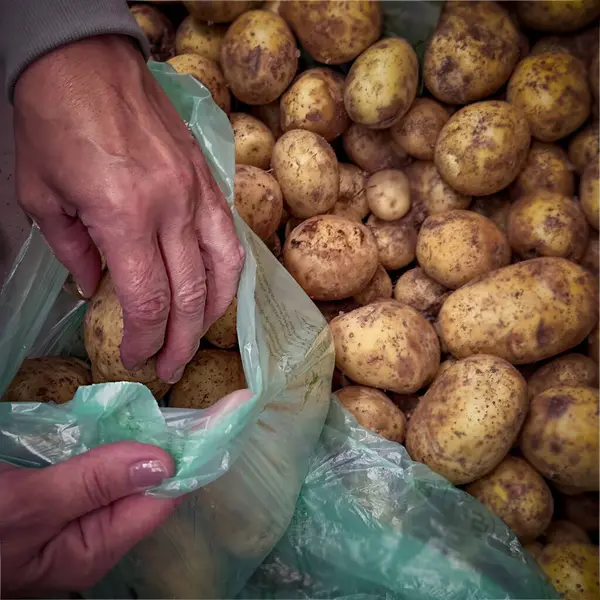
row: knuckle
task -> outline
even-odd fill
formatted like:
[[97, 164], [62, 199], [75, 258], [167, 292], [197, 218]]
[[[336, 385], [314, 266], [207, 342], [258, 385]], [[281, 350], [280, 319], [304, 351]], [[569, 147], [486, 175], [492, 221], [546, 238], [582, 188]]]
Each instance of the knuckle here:
[[147, 326], [158, 325], [167, 319], [170, 305], [170, 299], [169, 292], [164, 289], [157, 289], [143, 293], [139, 293], [131, 297], [126, 305], [126, 315], [129, 320]]
[[206, 302], [207, 291], [205, 281], [198, 279], [186, 282], [178, 291], [176, 295], [176, 305], [178, 310], [182, 315], [191, 317], [199, 314], [203, 314]]

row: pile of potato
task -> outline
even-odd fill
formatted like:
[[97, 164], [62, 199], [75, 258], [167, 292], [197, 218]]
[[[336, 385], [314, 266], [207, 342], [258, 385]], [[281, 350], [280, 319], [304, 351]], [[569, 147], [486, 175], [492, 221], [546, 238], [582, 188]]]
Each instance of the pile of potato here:
[[[599, 486], [598, 329], [599, 224], [598, 27], [600, 0], [489, 2], [446, 2], [421, 64], [410, 43], [399, 37], [382, 37], [382, 5], [373, 1], [211, 1], [184, 2], [188, 15], [178, 3], [134, 3], [130, 9], [149, 39], [154, 57], [201, 81], [231, 121], [235, 140], [235, 205], [238, 212], [318, 306], [331, 326], [336, 348], [335, 394], [360, 423], [394, 442], [405, 444], [409, 454], [480, 500], [512, 528], [566, 598], [598, 598], [598, 496]], [[171, 405], [204, 408], [243, 383], [232, 308], [207, 334], [198, 354], [169, 395]], [[159, 398], [170, 390], [157, 378], [152, 361], [135, 373], [125, 372], [117, 355], [122, 332], [120, 310], [108, 275], [87, 313], [86, 338], [93, 381], [126, 379], [145, 382]]]

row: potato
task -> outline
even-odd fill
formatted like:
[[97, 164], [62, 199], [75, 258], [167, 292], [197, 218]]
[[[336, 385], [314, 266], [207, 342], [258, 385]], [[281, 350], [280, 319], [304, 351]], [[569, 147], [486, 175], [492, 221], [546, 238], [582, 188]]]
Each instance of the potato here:
[[440, 103], [428, 98], [416, 98], [407, 113], [395, 124], [391, 127], [390, 131], [393, 141], [409, 155], [417, 159], [431, 161], [433, 160], [436, 141], [441, 130], [450, 117], [449, 112]]
[[326, 213], [337, 202], [339, 191], [339, 172], [337, 159], [333, 150], [324, 138], [312, 132], [300, 130], [293, 130], [286, 133], [276, 141], [272, 157], [272, 165], [275, 177], [279, 183], [287, 206], [295, 217], [306, 218]]
[[544, 548], [537, 561], [540, 566], [558, 593], [566, 600], [596, 600], [600, 595], [598, 559], [598, 547], [590, 544], [550, 544]]
[[588, 66], [593, 62], [593, 58], [598, 55], [599, 45], [599, 33], [598, 24], [575, 34], [558, 36], [545, 36], [539, 39], [534, 45], [531, 50], [532, 55], [540, 54], [551, 51], [560, 51], [570, 53]]
[[281, 240], [279, 236], [276, 231], [272, 236], [263, 241], [267, 247], [276, 258], [278, 258], [281, 256], [282, 246]]
[[508, 453], [518, 434], [527, 411], [527, 393], [525, 381], [516, 369], [501, 358], [485, 355], [476, 355], [456, 363], [439, 376], [422, 398], [409, 423], [406, 440], [406, 447], [412, 459], [424, 463], [456, 485], [462, 485], [479, 479], [494, 469]]
[[79, 387], [92, 384], [90, 369], [88, 365], [82, 361], [72, 357], [54, 356], [47, 356], [42, 358], [25, 359], [20, 368], [0, 400], [6, 402], [54, 402], [58, 404], [62, 404], [71, 400]]
[[589, 537], [584, 529], [572, 522], [565, 520], [559, 520], [557, 521], [553, 521], [544, 533], [543, 537], [545, 544], [586, 543], [590, 543]]
[[507, 81], [519, 57], [519, 32], [506, 13], [498, 4], [490, 2], [458, 2], [452, 4], [452, 10], [447, 10], [442, 14], [439, 23], [428, 44], [423, 63], [423, 79], [428, 90], [440, 101], [451, 104], [465, 104], [480, 100], [497, 92]]
[[231, 303], [223, 315], [213, 323], [205, 333], [204, 338], [213, 345], [222, 349], [230, 349], [237, 345], [237, 297], [234, 297]]
[[350, 312], [361, 306], [354, 298], [348, 298], [340, 301], [322, 302], [317, 301], [315, 304], [323, 315], [328, 323], [336, 317], [348, 312]]
[[403, 413], [408, 423], [420, 400], [419, 396], [415, 394], [400, 394], [390, 391], [389, 396], [392, 401]]
[[329, 213], [338, 216], [361, 222], [369, 215], [370, 210], [367, 200], [366, 189], [368, 173], [350, 163], [339, 163], [339, 174], [340, 178], [338, 199]]
[[599, 361], [599, 326], [597, 325], [590, 334], [587, 341], [588, 343], [588, 349], [589, 355], [597, 364]]
[[167, 62], [179, 73], [191, 75], [206, 87], [211, 94], [214, 101], [224, 112], [228, 114], [231, 108], [231, 99], [225, 78], [216, 62], [197, 54], [188, 53], [179, 55], [169, 59]]
[[192, 16], [201, 21], [220, 23], [228, 23], [233, 21], [243, 13], [256, 7], [260, 6], [261, 2], [254, 0], [194, 0], [192, 1], [184, 1], [183, 3]]
[[343, 133], [350, 126], [350, 121], [345, 109], [343, 97], [344, 77], [339, 73], [327, 68], [314, 68], [301, 73], [283, 95], [281, 99], [281, 126], [284, 132], [296, 129], [304, 129], [320, 135], [328, 141], [332, 141]]
[[393, 442], [403, 443], [406, 429], [406, 417], [398, 407], [382, 392], [374, 388], [362, 386], [350, 386], [339, 390], [335, 394], [345, 409], [353, 415], [359, 425]]
[[408, 305], [422, 313], [429, 321], [436, 317], [443, 302], [448, 294], [448, 289], [433, 279], [428, 276], [422, 268], [413, 268], [402, 274], [396, 283], [394, 290], [394, 298], [401, 303]]
[[565, 515], [568, 520], [577, 525], [588, 532], [596, 532], [599, 528], [599, 498], [597, 493], [591, 492], [582, 494], [564, 497], [563, 502]]
[[599, 175], [599, 167], [597, 161], [592, 161], [584, 171], [580, 183], [580, 193], [581, 207], [589, 224], [598, 232], [599, 226], [599, 198], [600, 194]]
[[592, 273], [595, 277], [600, 278], [600, 243], [598, 237], [590, 237], [586, 250], [580, 262], [582, 266]]
[[562, 257], [577, 262], [581, 259], [586, 249], [589, 237], [589, 229], [580, 205], [575, 201], [558, 193], [540, 189], [522, 197], [512, 204], [509, 216], [508, 237], [511, 247], [521, 258], [526, 259], [542, 256]]
[[284, 265], [299, 284], [310, 297], [317, 300], [337, 300], [356, 295], [364, 289], [374, 276], [378, 265], [377, 245], [374, 237], [368, 228], [364, 225], [331, 215], [320, 215], [306, 220], [293, 230], [284, 245], [283, 254]]
[[451, 210], [468, 208], [471, 202], [471, 196], [461, 194], [454, 189], [444, 181], [434, 163], [429, 161], [416, 161], [405, 168], [405, 173], [409, 181], [411, 204], [409, 217], [418, 229], [427, 216], [434, 215]]
[[368, 179], [366, 189], [366, 194], [368, 205], [372, 213], [377, 217], [386, 221], [392, 221], [400, 219], [406, 215], [410, 208], [410, 191], [408, 178], [401, 170], [385, 169], [372, 174]]
[[597, 164], [600, 151], [599, 130], [599, 124], [595, 122], [581, 129], [571, 140], [569, 144], [568, 151], [569, 159], [574, 166], [578, 174], [582, 174], [585, 169], [592, 161]]
[[387, 129], [407, 113], [416, 96], [419, 68], [417, 56], [411, 45], [405, 39], [392, 37], [381, 40], [370, 47], [356, 59], [349, 71], [343, 93], [344, 103], [348, 114], [352, 121], [374, 129]]
[[445, 301], [440, 311], [437, 326], [442, 343], [457, 359], [478, 353], [487, 353], [500, 356], [514, 364], [533, 363], [558, 354], [576, 346], [586, 338], [597, 323], [598, 294], [593, 276], [576, 264], [561, 258], [540, 258], [526, 261], [500, 269], [452, 293]]
[[428, 217], [423, 224], [419, 233], [416, 250], [417, 260], [427, 275], [447, 288], [456, 289], [479, 276], [509, 264], [511, 255], [507, 238], [490, 220], [476, 213], [469, 211], [454, 210]]
[[450, 356], [440, 363], [440, 366], [436, 375], [435, 379], [437, 379], [444, 373], [452, 366], [458, 362], [455, 358]]
[[570, 197], [574, 195], [574, 179], [573, 168], [566, 153], [558, 145], [546, 143], [534, 140], [523, 168], [509, 188], [511, 197], [513, 200], [530, 193], [534, 193], [541, 189], [561, 194]]
[[341, 64], [351, 61], [378, 39], [381, 34], [381, 12], [379, 3], [366, 0], [348, 2], [317, 0], [307, 3], [302, 0], [287, 0], [281, 4], [280, 13], [291, 26], [304, 48], [313, 59], [324, 64]]
[[471, 210], [487, 218], [493, 222], [500, 231], [507, 235], [508, 227], [508, 221], [510, 212], [511, 204], [510, 200], [505, 192], [500, 192], [489, 196], [477, 197], [470, 206]]
[[529, 552], [536, 561], [541, 554], [543, 550], [543, 546], [540, 542], [536, 541], [532, 541], [523, 545], [523, 548]]
[[284, 133], [281, 127], [280, 110], [280, 100], [276, 100], [272, 102], [264, 105], [254, 106], [251, 107], [251, 111], [252, 115], [261, 120], [271, 131], [276, 141]]
[[195, 20], [191, 15], [184, 18], [177, 30], [175, 38], [175, 46], [177, 54], [185, 54], [189, 53], [198, 54], [219, 64], [221, 47], [227, 28], [223, 25], [211, 24]]
[[590, 65], [589, 70], [588, 80], [591, 92], [595, 100], [597, 105], [599, 99], [600, 91], [600, 71], [599, 56], [597, 51]]
[[141, 383], [147, 386], [158, 400], [171, 388], [171, 384], [161, 381], [156, 372], [156, 361], [154, 357], [147, 361], [138, 371], [128, 371], [121, 362], [120, 353], [120, 348], [123, 332], [123, 317], [121, 304], [117, 298], [114, 285], [108, 272], [103, 278], [95, 294], [88, 304], [84, 325], [84, 334], [85, 348], [92, 366], [92, 383], [100, 383], [114, 381], [132, 381]]
[[507, 101], [525, 114], [532, 136], [544, 142], [553, 142], [566, 136], [578, 129], [586, 120], [590, 113], [591, 98], [587, 82], [587, 73], [583, 63], [568, 53], [560, 52], [550, 52], [539, 55], [530, 56], [519, 62], [510, 79], [507, 89]]
[[523, 459], [511, 456], [507, 456], [494, 470], [466, 487], [465, 491], [476, 498], [510, 527], [522, 542], [532, 541], [545, 531], [550, 523], [554, 509], [552, 493], [542, 477]]
[[530, 143], [530, 136], [527, 122], [522, 112], [504, 101], [485, 101], [470, 105], [456, 112], [445, 125], [439, 135], [435, 150], [435, 164], [444, 180], [455, 189], [464, 194], [476, 196], [488, 195], [499, 191], [507, 186], [516, 178], [526, 161]]
[[234, 182], [235, 196], [234, 202], [236, 210], [251, 228], [262, 240], [266, 240], [276, 232], [280, 223], [283, 206], [283, 199], [279, 185], [274, 177], [265, 171], [250, 165], [237, 164]]
[[246, 381], [240, 354], [236, 352], [223, 350], [200, 349], [187, 366], [180, 381], [174, 385], [169, 398], [169, 407], [174, 408], [182, 408], [205, 409], [211, 406], [224, 397], [237, 390], [246, 388]]
[[409, 161], [405, 152], [394, 144], [389, 131], [385, 130], [381, 131], [371, 130], [359, 124], [352, 124], [342, 135], [343, 147], [350, 160], [362, 169], [370, 173], [384, 169], [399, 169], [406, 165]]
[[233, 129], [235, 148], [235, 160], [236, 164], [250, 165], [265, 170], [270, 168], [272, 154], [275, 143], [275, 139], [270, 129], [256, 117], [243, 113], [231, 113], [230, 120]]
[[282, 0], [267, 0], [262, 6], [263, 11], [264, 10], [269, 10], [276, 13], [276, 14], [280, 14], [280, 12], [281, 4]]
[[389, 299], [392, 297], [393, 287], [391, 279], [387, 272], [382, 265], [378, 265], [375, 275], [363, 290], [354, 296], [354, 298], [359, 305], [366, 305], [378, 300], [385, 299]]
[[151, 58], [158, 61], [163, 61], [173, 56], [174, 52], [175, 36], [175, 32], [172, 24], [166, 16], [159, 10], [146, 4], [135, 4], [130, 7], [130, 12], [145, 35], [148, 40], [150, 47]]
[[599, 443], [598, 390], [590, 387], [578, 386], [558, 385], [542, 392], [532, 399], [529, 412], [521, 433], [520, 446], [523, 455], [541, 474], [552, 482], [562, 486], [574, 487], [582, 491], [599, 491], [598, 459]]
[[291, 82], [296, 72], [298, 63], [298, 50], [293, 36], [284, 20], [273, 12], [261, 10], [247, 12], [237, 18], [227, 31], [221, 47], [221, 63], [226, 80], [233, 94], [244, 103], [251, 105], [267, 104], [277, 99], [285, 90]]
[[386, 300], [367, 305], [333, 319], [330, 323], [335, 345], [337, 367], [353, 381], [359, 384], [402, 393], [414, 393], [432, 380], [439, 366], [440, 354], [439, 342], [433, 328], [422, 315], [412, 308], [392, 300]]
[[285, 226], [284, 235], [284, 241], [288, 239], [293, 230], [301, 224], [305, 219], [298, 219], [292, 216], [288, 221]]
[[379, 261], [384, 268], [388, 270], [394, 270], [399, 269], [409, 264], [415, 259], [415, 255], [417, 240], [417, 232], [412, 222], [406, 218], [395, 221], [383, 221], [372, 214], [367, 221], [367, 225], [374, 235], [377, 244]]
[[569, 353], [554, 359], [541, 367], [529, 378], [528, 383], [529, 396], [532, 398], [544, 391], [552, 387], [563, 385], [574, 386], [581, 386], [598, 387], [598, 365], [590, 358], [581, 354], [575, 353]]
[[562, 0], [558, 2], [554, 0], [535, 0], [533, 1], [521, 1], [516, 4], [517, 14], [521, 23], [533, 29], [546, 32], [554, 32], [558, 33], [575, 31], [591, 23], [600, 16], [600, 3], [596, 0]]

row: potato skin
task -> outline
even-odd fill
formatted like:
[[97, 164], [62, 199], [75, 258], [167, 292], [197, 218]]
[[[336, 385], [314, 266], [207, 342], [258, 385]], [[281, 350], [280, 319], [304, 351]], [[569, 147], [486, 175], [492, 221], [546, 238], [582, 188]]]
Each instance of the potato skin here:
[[418, 267], [409, 270], [402, 274], [396, 283], [394, 290], [394, 298], [398, 301], [412, 307], [420, 312], [429, 320], [435, 319], [443, 303], [449, 292], [447, 288], [430, 277], [425, 272], [422, 268]]
[[377, 245], [374, 237], [366, 226], [349, 220], [331, 215], [321, 215], [306, 220], [293, 230], [286, 240], [283, 251], [283, 262], [288, 271], [311, 298], [324, 301], [339, 300], [353, 296], [363, 290], [374, 276], [378, 265]]
[[416, 250], [417, 260], [427, 275], [447, 288], [456, 289], [475, 278], [509, 264], [511, 256], [510, 248], [506, 236], [488, 219], [472, 211], [454, 210], [428, 217], [420, 228]]
[[592, 161], [584, 171], [580, 183], [580, 195], [581, 207], [589, 224], [597, 231], [600, 227], [599, 222], [600, 215], [599, 206], [600, 187], [599, 182], [599, 166], [597, 161]]
[[281, 126], [280, 111], [280, 100], [276, 99], [275, 101], [263, 105], [253, 106], [251, 108], [251, 114], [263, 122], [271, 131], [276, 141], [283, 133]]
[[565, 0], [558, 2], [554, 0], [522, 0], [516, 4], [517, 14], [521, 23], [531, 28], [539, 31], [560, 33], [575, 31], [591, 23], [600, 16], [600, 3], [596, 0]]
[[231, 303], [223, 315], [213, 323], [204, 335], [204, 339], [220, 349], [229, 349], [237, 346], [237, 297], [234, 297]]
[[230, 120], [234, 132], [235, 152], [235, 160], [236, 164], [250, 165], [265, 170], [270, 168], [272, 154], [275, 143], [275, 139], [270, 129], [262, 122], [257, 118], [244, 113], [231, 113]]
[[506, 235], [508, 230], [508, 221], [510, 212], [511, 204], [510, 200], [505, 192], [500, 192], [489, 196], [477, 197], [470, 206], [471, 210], [491, 220], [496, 226], [501, 231]]
[[351, 161], [366, 172], [371, 173], [384, 169], [399, 169], [410, 162], [405, 152], [394, 144], [389, 130], [372, 130], [358, 124], [352, 124], [342, 136], [343, 147]]
[[357, 166], [349, 163], [339, 163], [339, 198], [328, 213], [338, 216], [361, 222], [368, 216], [370, 211], [366, 194], [366, 189], [368, 174]]
[[597, 236], [595, 237], [590, 237], [584, 254], [579, 263], [585, 268], [597, 278], [600, 278], [600, 241]]
[[455, 2], [443, 12], [437, 28], [430, 40], [425, 55], [423, 65], [423, 76], [426, 87], [439, 100], [446, 103], [462, 105], [482, 99], [493, 94], [501, 88], [508, 79], [519, 57], [519, 32], [506, 13], [498, 4], [490, 2]]
[[441, 130], [450, 117], [449, 113], [444, 106], [429, 98], [416, 98], [405, 115], [395, 124], [391, 127], [390, 131], [393, 141], [409, 155], [420, 160], [432, 161], [434, 157], [434, 152], [436, 141]]
[[509, 526], [519, 538], [523, 542], [533, 541], [544, 532], [550, 523], [554, 509], [552, 493], [542, 477], [523, 459], [511, 456], [507, 456], [495, 469], [480, 479], [468, 485], [465, 491], [476, 498]]
[[344, 89], [344, 103], [348, 114], [352, 121], [374, 129], [385, 129], [390, 127], [406, 113], [415, 99], [417, 90], [419, 65], [415, 51], [405, 39], [392, 37], [381, 40], [371, 46], [358, 57], [349, 71]]
[[157, 399], [163, 397], [172, 386], [160, 380], [156, 372], [156, 359], [152, 358], [143, 365], [141, 369], [134, 371], [127, 370], [121, 362], [120, 353], [120, 348], [123, 332], [123, 321], [122, 308], [117, 298], [114, 285], [108, 272], [103, 278], [95, 294], [88, 304], [84, 325], [84, 334], [85, 348], [92, 366], [92, 383], [100, 383], [114, 381], [132, 381], [141, 383], [147, 386]]
[[175, 32], [172, 24], [168, 18], [159, 10], [146, 4], [135, 4], [130, 7], [130, 12], [146, 36], [150, 47], [151, 56], [154, 60], [163, 61], [173, 56], [175, 43]]
[[588, 351], [591, 358], [597, 363], [599, 362], [599, 326], [597, 325], [593, 330], [588, 337]]
[[382, 392], [376, 389], [364, 386], [350, 386], [338, 390], [335, 394], [345, 409], [350, 412], [361, 426], [393, 442], [403, 443], [406, 429], [406, 417], [398, 407]]
[[194, 0], [192, 1], [184, 1], [183, 3], [192, 16], [201, 21], [220, 23], [227, 23], [233, 21], [243, 13], [251, 9], [260, 5], [261, 1], [251, 0]]
[[400, 219], [406, 215], [411, 206], [409, 182], [405, 173], [399, 170], [389, 169], [384, 169], [373, 174], [368, 178], [366, 189], [367, 202], [372, 213], [377, 217], [386, 221], [392, 221]]
[[221, 63], [226, 80], [233, 94], [244, 103], [251, 105], [267, 104], [277, 99], [289, 85], [296, 73], [298, 60], [296, 43], [292, 34], [284, 20], [272, 11], [254, 10], [243, 14], [230, 26], [225, 36], [221, 49]]
[[577, 173], [581, 175], [587, 166], [593, 161], [597, 164], [600, 151], [599, 128], [598, 122], [594, 122], [579, 130], [569, 143], [568, 152], [568, 156]]
[[597, 324], [598, 295], [594, 277], [581, 267], [563, 258], [539, 258], [504, 267], [481, 278], [452, 293], [441, 308], [437, 324], [442, 343], [457, 359], [483, 352], [503, 357], [513, 364], [524, 364], [536, 362], [563, 352], [581, 343]]
[[589, 537], [584, 529], [572, 522], [565, 520], [559, 520], [557, 521], [553, 521], [544, 533], [543, 537], [545, 544], [583, 543], [590, 543]]
[[562, 52], [549, 52], [538, 55], [530, 56], [519, 62], [511, 76], [507, 89], [507, 101], [522, 111], [525, 115], [533, 137], [545, 142], [554, 142], [577, 130], [585, 121], [590, 113], [591, 98], [587, 80], [587, 72], [583, 63], [570, 54]]
[[518, 109], [505, 102], [497, 101], [483, 101], [465, 107], [453, 114], [440, 133], [435, 150], [435, 164], [444, 180], [461, 193], [476, 196], [488, 195], [500, 191], [511, 183], [516, 177], [526, 161], [530, 143], [530, 136], [528, 124], [523, 113]]
[[409, 423], [406, 441], [406, 447], [412, 459], [424, 463], [456, 485], [462, 485], [479, 479], [496, 467], [508, 453], [518, 435], [527, 411], [527, 391], [525, 381], [516, 369], [501, 358], [485, 355], [476, 355], [457, 362], [437, 378], [421, 400]]
[[262, 240], [266, 240], [278, 230], [283, 208], [283, 200], [281, 190], [275, 178], [267, 172], [252, 166], [240, 164], [236, 166], [236, 172], [234, 180], [235, 188], [235, 208], [243, 219]]
[[58, 404], [62, 404], [71, 400], [79, 387], [92, 384], [90, 367], [82, 361], [72, 357], [54, 356], [47, 356], [42, 358], [25, 359], [0, 401], [9, 402], [54, 402]]
[[340, 64], [351, 61], [378, 39], [381, 34], [381, 12], [379, 3], [364, 0], [352, 1], [339, 1], [315, 0], [309, 3], [302, 0], [287, 0], [281, 4], [280, 13], [293, 29], [305, 50], [317, 61], [326, 64]]
[[378, 249], [379, 262], [388, 270], [394, 270], [399, 269], [409, 264], [415, 259], [415, 255], [417, 240], [417, 232], [412, 222], [408, 217], [395, 221], [385, 221], [378, 218], [372, 214], [367, 221], [367, 225], [374, 235]]
[[391, 279], [387, 272], [382, 265], [378, 265], [374, 276], [364, 289], [354, 296], [354, 298], [359, 305], [366, 305], [378, 300], [385, 299], [389, 299], [392, 297], [393, 287]]
[[288, 131], [294, 129], [304, 129], [320, 135], [328, 141], [332, 141], [339, 136], [348, 128], [350, 121], [345, 109], [343, 99], [344, 77], [331, 69], [325, 68], [315, 68], [302, 72], [281, 97], [281, 126], [283, 131]]
[[199, 54], [219, 64], [221, 47], [227, 28], [225, 25], [209, 24], [195, 19], [190, 15], [183, 19], [176, 32], [175, 43], [176, 53], [180, 54], [190, 53]]
[[233, 392], [246, 387], [246, 381], [240, 354], [236, 352], [222, 350], [202, 349], [197, 352], [195, 356], [187, 366], [180, 381], [174, 385], [169, 398], [169, 406], [173, 408], [183, 408], [204, 409], [210, 407], [222, 398]]
[[508, 231], [508, 239], [513, 250], [524, 259], [546, 256], [562, 257], [577, 262], [581, 259], [587, 247], [589, 236], [589, 229], [583, 212], [579, 203], [563, 195], [545, 190], [538, 190], [520, 198], [512, 204], [509, 216]]
[[598, 56], [598, 52], [600, 44], [598, 36], [600, 31], [597, 24], [579, 32], [571, 35], [551, 36], [545, 36], [538, 40], [531, 49], [531, 55], [539, 54], [551, 51], [559, 51], [568, 52], [589, 66], [593, 63], [594, 56]]
[[367, 305], [333, 319], [330, 323], [335, 345], [337, 367], [353, 381], [359, 384], [406, 394], [415, 392], [432, 380], [439, 366], [440, 352], [438, 339], [433, 328], [422, 315], [412, 308], [392, 300], [388, 300]]
[[336, 155], [325, 139], [312, 132], [301, 130], [293, 130], [286, 133], [276, 141], [272, 157], [272, 165], [275, 177], [279, 183], [286, 203], [293, 215], [300, 218], [307, 218], [325, 213], [333, 207], [338, 198], [339, 190], [339, 170]]
[[532, 398], [544, 391], [552, 387], [563, 385], [574, 386], [581, 386], [598, 387], [598, 365], [590, 358], [581, 354], [575, 353], [570, 353], [556, 358], [537, 369], [528, 381], [529, 396]]

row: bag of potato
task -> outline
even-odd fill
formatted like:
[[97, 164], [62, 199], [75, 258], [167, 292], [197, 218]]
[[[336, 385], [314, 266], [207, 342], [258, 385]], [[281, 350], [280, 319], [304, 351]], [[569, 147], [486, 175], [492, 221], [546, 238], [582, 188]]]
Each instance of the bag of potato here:
[[[201, 350], [189, 368], [191, 373], [172, 395], [171, 407], [161, 408], [146, 385], [132, 382], [91, 383], [89, 365], [80, 361], [83, 303], [62, 290], [68, 274], [51, 253], [35, 226], [0, 294], [0, 397], [0, 459], [20, 466], [41, 467], [59, 462], [98, 445], [119, 440], [136, 440], [160, 445], [172, 454], [177, 464], [176, 476], [148, 492], [158, 496], [180, 496], [191, 491], [167, 524], [137, 546], [98, 587], [89, 592], [89, 597], [148, 598], [233, 598], [282, 536], [293, 515], [295, 503], [328, 410], [333, 368], [332, 337], [323, 317], [274, 256], [236, 213], [235, 223], [247, 256], [237, 295], [237, 344], [242, 354], [224, 350]], [[201, 145], [216, 181], [233, 205], [234, 148], [232, 129], [225, 114], [216, 106], [206, 88], [188, 76], [176, 74], [168, 64], [150, 63], [150, 68]], [[203, 399], [200, 391], [219, 386], [219, 378], [232, 377], [238, 388], [248, 387], [251, 393], [236, 393], [204, 410], [189, 408], [191, 397]], [[231, 332], [212, 330], [211, 342], [222, 347], [231, 347]], [[106, 279], [101, 290], [105, 299], [113, 297]], [[86, 339], [89, 358], [100, 350]], [[96, 319], [98, 313], [93, 301], [87, 307]], [[114, 323], [105, 321], [105, 339]], [[227, 316], [234, 324], [236, 310]]]

